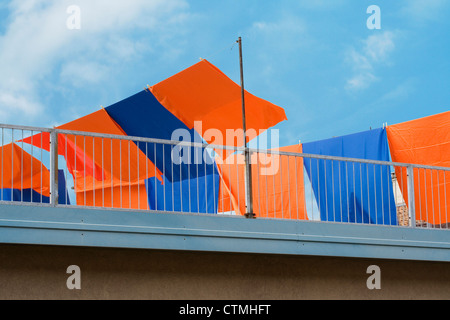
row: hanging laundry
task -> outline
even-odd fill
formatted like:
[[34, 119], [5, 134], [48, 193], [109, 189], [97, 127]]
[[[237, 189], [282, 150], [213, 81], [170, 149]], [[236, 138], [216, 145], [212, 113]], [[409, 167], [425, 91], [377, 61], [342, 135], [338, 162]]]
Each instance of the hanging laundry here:
[[[384, 165], [364, 164], [353, 162], [310, 158], [306, 157], [304, 161], [305, 169], [310, 179], [321, 217], [321, 221], [349, 222], [386, 225], [397, 225], [396, 206], [393, 191], [390, 168]], [[354, 158], [372, 160], [389, 161], [389, 152], [387, 138], [385, 129], [375, 129], [359, 133], [303, 144], [303, 152], [307, 154]]]

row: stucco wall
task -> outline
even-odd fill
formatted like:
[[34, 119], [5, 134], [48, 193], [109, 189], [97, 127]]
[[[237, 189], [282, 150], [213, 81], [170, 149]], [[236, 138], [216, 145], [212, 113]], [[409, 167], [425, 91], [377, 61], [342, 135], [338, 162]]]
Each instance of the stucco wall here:
[[[64, 247], [29, 246], [21, 245], [0, 245], [0, 299], [214, 299], [281, 299], [285, 300], [298, 299], [450, 299], [450, 263], [316, 257], [192, 252]], [[378, 265], [381, 269], [381, 290], [369, 290], [365, 284], [369, 276], [366, 272], [369, 265]], [[78, 265], [81, 270], [81, 290], [69, 290], [65, 284], [69, 276], [66, 272], [69, 265]]]

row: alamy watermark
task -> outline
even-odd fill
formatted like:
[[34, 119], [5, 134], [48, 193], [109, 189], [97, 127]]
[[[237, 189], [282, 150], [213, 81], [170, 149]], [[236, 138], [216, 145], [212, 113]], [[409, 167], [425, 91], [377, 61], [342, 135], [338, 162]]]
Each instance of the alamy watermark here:
[[[177, 145], [172, 149], [171, 160], [175, 165], [186, 164], [217, 164], [221, 165], [226, 164], [245, 164], [245, 159], [242, 154], [237, 154], [232, 150], [220, 148], [220, 146], [244, 146], [244, 131], [241, 129], [228, 129], [224, 132], [218, 129], [210, 128], [203, 132], [202, 121], [194, 121], [194, 131], [202, 134], [203, 139], [198, 135], [192, 136], [191, 131], [182, 128], [173, 131], [171, 138], [172, 141], [189, 142], [204, 144], [204, 141], [212, 141], [211, 145], [218, 146], [218, 148], [193, 148], [188, 144], [181, 144]], [[268, 131], [262, 130], [248, 129], [245, 134], [249, 141], [258, 137], [257, 142], [257, 149], [263, 151], [254, 153], [250, 156], [250, 164], [257, 164], [261, 175], [274, 175], [278, 173], [280, 162], [280, 155], [276, 154], [271, 154], [270, 151], [266, 151], [270, 142], [270, 150], [277, 150], [279, 147], [279, 130], [273, 129]], [[263, 131], [267, 134], [262, 135]]]
[[381, 10], [379, 6], [375, 5], [370, 5], [367, 9], [367, 14], [371, 14], [367, 20], [366, 24], [368, 29], [371, 30], [377, 29], [381, 29]]
[[69, 30], [80, 30], [81, 28], [81, 8], [77, 5], [72, 5], [68, 7], [67, 6], [66, 13], [70, 16], [68, 16], [66, 21], [66, 25]]
[[367, 268], [367, 274], [371, 274], [368, 278], [366, 282], [367, 288], [370, 290], [375, 290], [373, 289], [380, 290], [381, 288], [381, 270], [379, 266], [375, 265], [372, 265]]
[[75, 265], [72, 265], [67, 268], [66, 272], [67, 274], [71, 274], [68, 278], [66, 282], [66, 285], [69, 290], [81, 290], [81, 270], [79, 266]]

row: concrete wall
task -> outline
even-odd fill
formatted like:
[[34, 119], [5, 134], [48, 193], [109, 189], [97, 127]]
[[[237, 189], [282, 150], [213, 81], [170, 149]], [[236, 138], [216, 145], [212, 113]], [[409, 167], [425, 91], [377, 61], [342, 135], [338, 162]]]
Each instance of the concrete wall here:
[[[301, 256], [289, 256], [166, 251], [122, 249], [110, 249], [13, 245], [0, 245], [0, 299], [195, 299], [253, 299], [257, 300], [274, 299], [292, 300], [303, 299], [450, 299], [450, 263], [359, 259]], [[69, 265], [78, 265], [81, 269], [81, 290], [69, 290], [65, 284], [69, 276], [66, 272]], [[381, 290], [369, 290], [365, 284], [369, 276], [366, 272], [369, 265], [378, 265], [381, 269]]]

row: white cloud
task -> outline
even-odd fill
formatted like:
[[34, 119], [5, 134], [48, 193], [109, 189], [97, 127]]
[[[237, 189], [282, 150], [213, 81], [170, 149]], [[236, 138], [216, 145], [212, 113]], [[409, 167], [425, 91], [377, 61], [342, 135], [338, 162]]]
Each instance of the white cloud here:
[[275, 21], [257, 21], [253, 23], [249, 33], [250, 37], [256, 38], [265, 42], [270, 46], [274, 48], [278, 47], [283, 49], [283, 51], [290, 50], [294, 50], [300, 46], [306, 35], [307, 29], [305, 21], [297, 16], [285, 13]]
[[426, 0], [428, 1], [420, 0], [409, 0], [404, 2], [405, 3], [401, 11], [402, 14], [415, 23], [421, 23], [429, 21], [437, 20], [443, 18], [448, 18], [443, 8], [449, 4], [447, 0]]
[[82, 87], [85, 85], [99, 84], [104, 78], [108, 72], [108, 68], [104, 65], [94, 62], [79, 60], [81, 61], [73, 61], [69, 62], [62, 66], [60, 77], [63, 82], [70, 83], [78, 87]]
[[377, 81], [377, 77], [375, 76], [370, 72], [363, 72], [356, 75], [347, 81], [347, 89], [364, 89], [369, 87], [373, 82]]
[[308, 0], [303, 0], [298, 2], [298, 5], [303, 8], [309, 9], [330, 10], [336, 9], [338, 7], [348, 4], [348, 0], [335, 0], [331, 1], [327, 0], [316, 0], [312, 1]]
[[3, 120], [10, 118], [11, 114], [16, 115], [22, 115], [19, 119], [15, 118], [16, 124], [21, 125], [25, 124], [21, 121], [25, 121], [30, 118], [37, 116], [42, 109], [42, 106], [34, 101], [28, 97], [17, 95], [13, 95], [6, 92], [0, 92], [0, 106], [2, 105], [11, 106], [12, 109], [0, 108], [0, 116], [2, 124]]
[[385, 62], [389, 54], [393, 51], [395, 47], [394, 41], [394, 34], [388, 31], [380, 34], [374, 35], [369, 36], [365, 41], [364, 52], [366, 56], [370, 59], [375, 62]]
[[[11, 0], [8, 7], [9, 13], [4, 33], [0, 37], [0, 110], [1, 122], [17, 122], [17, 117], [26, 114], [30, 118], [48, 110], [43, 101], [46, 94], [43, 90], [45, 82], [52, 80], [78, 86], [83, 85], [97, 84], [120, 64], [145, 50], [151, 50], [151, 45], [145, 45], [139, 40], [149, 34], [167, 36], [167, 32], [174, 32], [174, 28], [163, 29], [169, 25], [177, 23], [177, 16], [185, 20], [188, 6], [185, 0], [117, 0], [113, 1], [101, 0], [78, 0], [74, 2], [81, 8], [81, 30], [69, 30], [65, 24], [69, 14], [65, 11], [69, 5], [73, 5], [74, 1], [64, 0]], [[129, 39], [138, 32], [136, 42]]]
[[390, 91], [383, 95], [379, 100], [380, 104], [382, 102], [395, 101], [407, 99], [414, 92], [417, 85], [417, 79], [413, 78], [408, 78]]
[[349, 49], [346, 54], [346, 62], [351, 66], [353, 73], [352, 77], [347, 82], [346, 88], [349, 90], [356, 90], [368, 88], [373, 83], [379, 79], [375, 74], [376, 66], [389, 64], [390, 62], [389, 58], [395, 47], [394, 39], [395, 37], [394, 33], [390, 31], [386, 31], [386, 32], [374, 34], [363, 40], [360, 50], [353, 48]]
[[283, 36], [288, 30], [290, 34], [294, 35], [303, 33], [305, 30], [305, 23], [301, 20], [299, 18], [295, 18], [291, 16], [287, 16], [278, 21], [273, 22], [269, 22], [261, 21], [253, 23], [253, 28], [260, 32], [264, 32], [267, 36], [271, 36], [276, 34]]
[[254, 53], [254, 57], [259, 61], [261, 74], [267, 79], [272, 76], [274, 72], [278, 72], [281, 70], [292, 69], [293, 60], [297, 59], [298, 55], [302, 48], [310, 44], [310, 40], [306, 23], [302, 18], [292, 14], [283, 12], [277, 19], [270, 21], [255, 21], [246, 34], [246, 40], [259, 44], [257, 49]]

